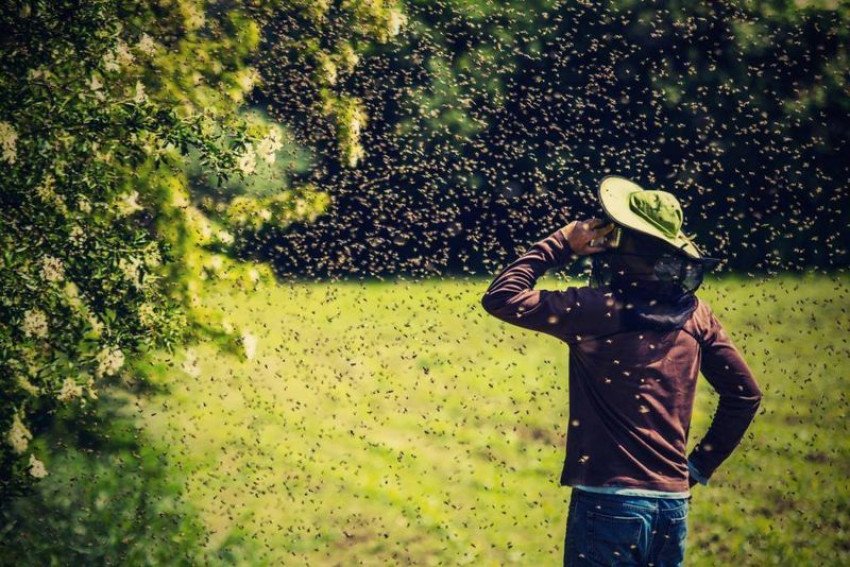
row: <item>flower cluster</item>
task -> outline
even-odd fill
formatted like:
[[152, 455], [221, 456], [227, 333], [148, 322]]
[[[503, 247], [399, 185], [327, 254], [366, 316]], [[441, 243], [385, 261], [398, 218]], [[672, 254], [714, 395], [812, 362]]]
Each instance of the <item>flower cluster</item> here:
[[17, 157], [16, 146], [17, 134], [13, 126], [9, 123], [5, 121], [0, 121], [0, 150], [2, 150], [0, 158], [10, 164], [15, 164]]
[[108, 376], [116, 374], [124, 364], [125, 360], [124, 354], [120, 348], [107, 346], [102, 349], [96, 356], [97, 366], [95, 370], [95, 375], [99, 378], [104, 376]]
[[22, 324], [22, 330], [24, 335], [28, 337], [45, 338], [48, 333], [48, 324], [46, 315], [43, 311], [36, 309], [30, 309], [25, 312], [24, 318]]
[[9, 444], [16, 453], [20, 454], [24, 453], [27, 449], [29, 441], [33, 437], [31, 432], [27, 428], [22, 421], [19, 414], [17, 412], [13, 418], [13, 422], [7, 433], [7, 440]]

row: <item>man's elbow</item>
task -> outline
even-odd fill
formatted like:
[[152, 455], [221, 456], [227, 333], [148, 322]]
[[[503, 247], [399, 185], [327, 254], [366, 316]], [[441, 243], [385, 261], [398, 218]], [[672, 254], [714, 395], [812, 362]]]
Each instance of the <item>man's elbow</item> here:
[[762, 398], [762, 394], [757, 388], [752, 392], [749, 395], [742, 399], [743, 412], [747, 414], [748, 419], [752, 420], [756, 415], [761, 405]]
[[763, 398], [763, 394], [760, 388], [757, 383], [753, 379], [753, 383], [750, 388], [749, 397], [751, 401], [754, 410], [757, 410], [761, 404]]
[[499, 317], [507, 303], [509, 299], [502, 293], [486, 292], [481, 298], [480, 303], [482, 307], [487, 313], [496, 317]]
[[762, 391], [758, 390], [754, 398], [753, 407], [754, 405], [754, 411], [757, 411], [761, 405], [763, 397]]
[[482, 307], [487, 313], [492, 315], [497, 308], [496, 303], [492, 294], [486, 293], [480, 298], [480, 303]]
[[756, 380], [751, 374], [748, 373], [742, 376], [742, 380], [737, 387], [737, 392], [733, 397], [738, 397], [737, 405], [754, 413], [760, 405], [763, 397], [763, 394]]
[[743, 419], [751, 419], [756, 413], [761, 404], [762, 396], [761, 391], [750, 391], [745, 394], [721, 394], [719, 404], [718, 410], [730, 417], [736, 416]]

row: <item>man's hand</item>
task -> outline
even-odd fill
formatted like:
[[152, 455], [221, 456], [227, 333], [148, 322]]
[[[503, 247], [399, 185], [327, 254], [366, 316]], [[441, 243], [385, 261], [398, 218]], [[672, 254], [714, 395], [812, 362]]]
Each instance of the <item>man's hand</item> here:
[[[600, 240], [613, 230], [616, 226], [612, 223], [605, 225], [602, 219], [595, 218], [583, 221], [573, 221], [560, 229], [566, 237], [573, 252], [579, 255], [586, 255], [603, 251], [608, 249], [608, 243]], [[590, 243], [595, 240], [594, 244]]]

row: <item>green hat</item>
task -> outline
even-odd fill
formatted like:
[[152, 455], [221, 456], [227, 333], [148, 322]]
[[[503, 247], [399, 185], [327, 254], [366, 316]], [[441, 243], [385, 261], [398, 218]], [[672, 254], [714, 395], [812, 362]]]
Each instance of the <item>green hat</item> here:
[[683, 219], [682, 208], [674, 195], [668, 192], [659, 190], [645, 190], [634, 182], [619, 176], [609, 175], [601, 180], [598, 192], [600, 202], [606, 214], [613, 222], [624, 227], [659, 239], [672, 246], [691, 258], [704, 261], [715, 265], [719, 260], [704, 256], [693, 241], [682, 231]]

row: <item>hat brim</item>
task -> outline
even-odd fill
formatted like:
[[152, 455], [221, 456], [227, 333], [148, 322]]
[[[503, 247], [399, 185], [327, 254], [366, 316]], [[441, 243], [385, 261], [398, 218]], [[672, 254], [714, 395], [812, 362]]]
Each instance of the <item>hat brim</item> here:
[[645, 190], [637, 184], [620, 176], [608, 175], [601, 180], [598, 191], [598, 198], [606, 215], [614, 222], [626, 228], [660, 239], [684, 254], [694, 259], [704, 261], [707, 268], [714, 267], [721, 260], [705, 257], [693, 242], [680, 230], [678, 234], [672, 238], [660, 230], [655, 226], [631, 210], [629, 203], [629, 195], [636, 192]]

